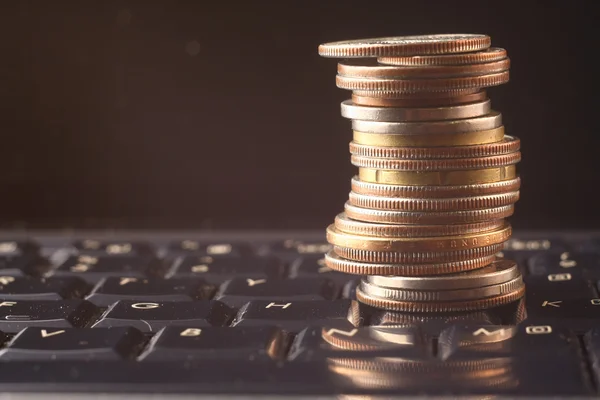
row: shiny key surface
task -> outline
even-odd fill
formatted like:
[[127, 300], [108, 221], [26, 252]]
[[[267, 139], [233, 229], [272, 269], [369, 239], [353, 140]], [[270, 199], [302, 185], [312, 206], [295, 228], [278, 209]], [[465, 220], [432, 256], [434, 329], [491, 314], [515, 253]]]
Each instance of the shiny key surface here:
[[[325, 269], [320, 261], [329, 247], [321, 237], [298, 239], [281, 237], [269, 239], [180, 236], [160, 239], [77, 237], [48, 247], [44, 241], [7, 239], [0, 247], [0, 385], [4, 390], [47, 390], [79, 391], [160, 393], [166, 390], [194, 394], [290, 395], [377, 396], [396, 398], [427, 395], [452, 397], [599, 396], [600, 348], [599, 248], [593, 238], [573, 239], [554, 234], [541, 234], [512, 240], [502, 254], [518, 261], [528, 288], [525, 301], [488, 310], [432, 315], [379, 310], [354, 301], [357, 277]], [[21, 263], [30, 254], [43, 263]]]

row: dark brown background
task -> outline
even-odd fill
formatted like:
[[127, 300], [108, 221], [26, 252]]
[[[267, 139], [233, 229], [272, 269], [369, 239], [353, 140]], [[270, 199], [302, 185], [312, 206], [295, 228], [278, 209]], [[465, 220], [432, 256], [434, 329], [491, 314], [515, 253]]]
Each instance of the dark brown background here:
[[246, 227], [323, 228], [342, 208], [354, 169], [350, 164], [347, 144], [351, 138], [350, 123], [339, 115], [339, 103], [350, 94], [335, 87], [336, 61], [318, 57], [316, 50], [320, 42], [357, 38], [408, 34], [457, 32], [490, 34], [493, 45], [506, 48], [512, 61], [510, 84], [490, 90], [493, 107], [503, 113], [507, 132], [523, 139], [523, 161], [518, 165], [523, 181], [522, 196], [512, 221], [517, 228], [598, 228], [600, 218], [597, 209], [597, 133], [591, 130], [599, 112], [591, 107], [592, 57], [597, 48], [590, 1], [559, 7], [566, 2], [334, 1], [325, 2], [139, 1], [3, 1], [0, 6], [0, 126], [3, 135], [0, 150], [1, 225], [53, 226], [206, 227]]

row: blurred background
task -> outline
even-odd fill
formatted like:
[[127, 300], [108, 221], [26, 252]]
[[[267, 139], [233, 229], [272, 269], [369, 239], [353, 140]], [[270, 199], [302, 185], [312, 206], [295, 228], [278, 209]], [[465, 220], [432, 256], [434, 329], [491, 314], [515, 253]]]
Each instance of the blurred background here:
[[523, 184], [516, 214], [510, 220], [516, 228], [599, 228], [597, 155], [600, 142], [596, 128], [597, 109], [592, 109], [592, 81], [597, 39], [592, 18], [592, 2], [378, 1], [223, 1], [217, 2], [158, 0], [134, 1], [5, 1], [0, 4], [0, 184], [1, 192], [0, 223], [1, 227], [62, 228], [68, 227], [187, 228], [324, 228], [342, 210], [350, 189], [350, 179], [356, 170], [349, 162], [350, 122], [340, 116], [339, 103], [351, 95], [335, 86], [336, 60], [318, 57], [317, 46], [322, 42], [371, 37], [434, 33], [484, 33], [492, 36], [492, 45], [506, 48], [511, 59], [511, 83], [489, 90], [493, 108], [502, 112], [507, 133], [521, 137], [523, 160], [518, 166]]

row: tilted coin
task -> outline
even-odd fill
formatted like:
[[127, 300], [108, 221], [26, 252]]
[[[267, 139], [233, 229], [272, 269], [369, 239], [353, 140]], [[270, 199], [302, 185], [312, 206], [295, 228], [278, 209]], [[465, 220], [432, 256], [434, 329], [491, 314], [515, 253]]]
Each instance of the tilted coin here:
[[492, 308], [511, 303], [521, 298], [525, 295], [525, 288], [523, 287], [513, 292], [483, 299], [463, 301], [441, 302], [423, 302], [401, 301], [383, 299], [367, 295], [358, 287], [356, 291], [357, 300], [361, 302], [376, 308], [409, 312], [444, 312], [467, 311]]
[[409, 108], [371, 107], [366, 107], [354, 104], [351, 100], [347, 100], [341, 103], [341, 113], [343, 117], [353, 119], [375, 121], [405, 122], [410, 121], [428, 121], [471, 118], [478, 117], [488, 114], [491, 109], [491, 104], [490, 100], [449, 107]]
[[401, 275], [405, 277], [437, 275], [442, 274], [451, 274], [466, 271], [474, 270], [488, 265], [497, 259], [494, 254], [477, 258], [446, 262], [417, 264], [413, 263], [399, 264], [387, 264], [376, 262], [363, 262], [355, 261], [343, 258], [337, 255], [333, 250], [325, 254], [325, 265], [334, 270], [345, 273], [361, 275]]
[[403, 264], [413, 263], [417, 264], [438, 263], [450, 263], [467, 260], [472, 260], [497, 254], [503, 248], [503, 244], [496, 244], [472, 249], [448, 251], [377, 251], [365, 250], [335, 246], [333, 248], [334, 253], [344, 259], [368, 263]]
[[354, 206], [379, 210], [431, 212], [458, 211], [480, 209], [486, 209], [504, 206], [513, 204], [517, 202], [519, 198], [519, 191], [507, 193], [479, 196], [456, 198], [426, 199], [402, 198], [397, 197], [391, 198], [376, 196], [359, 194], [354, 192], [350, 192], [349, 197], [349, 203]]
[[473, 158], [494, 156], [512, 153], [519, 151], [520, 147], [520, 140], [514, 136], [505, 135], [502, 141], [498, 142], [465, 146], [425, 147], [405, 147], [371, 146], [350, 141], [349, 150], [352, 155], [371, 158], [387, 158], [407, 160], [440, 159]]
[[487, 94], [484, 89], [473, 93], [465, 94], [451, 94], [450, 96], [438, 97], [415, 98], [414, 96], [401, 98], [392, 98], [370, 97], [360, 95], [355, 92], [352, 93], [352, 102], [357, 105], [379, 107], [423, 107], [446, 106], [450, 106], [475, 102], [483, 101], [488, 99]]
[[383, 79], [396, 79], [400, 80], [421, 79], [444, 79], [460, 77], [470, 77], [493, 74], [506, 71], [510, 68], [510, 60], [506, 57], [505, 59], [484, 63], [460, 65], [434, 66], [401, 66], [382, 65], [373, 60], [349, 60], [338, 63], [338, 75], [346, 78]]
[[415, 290], [395, 289], [377, 286], [368, 282], [363, 279], [359, 286], [360, 290], [366, 295], [375, 298], [380, 298], [388, 300], [419, 302], [467, 301], [468, 300], [476, 300], [503, 295], [514, 291], [523, 288], [524, 284], [520, 275], [507, 282], [485, 286], [466, 289], [440, 290]]
[[336, 84], [338, 88], [349, 90], [356, 90], [364, 92], [406, 92], [410, 93], [417, 92], [428, 92], [482, 88], [492, 87], [507, 83], [509, 80], [509, 71], [500, 72], [484, 75], [464, 77], [431, 79], [388, 79], [366, 78], [354, 78], [336, 75]]
[[386, 65], [409, 66], [422, 66], [459, 65], [486, 63], [501, 60], [507, 58], [507, 51], [502, 48], [492, 47], [484, 50], [475, 52], [454, 54], [432, 55], [401, 56], [399, 57], [380, 57], [377, 59], [378, 63]]
[[504, 223], [500, 220], [493, 220], [476, 223], [466, 224], [416, 225], [408, 224], [392, 225], [377, 223], [370, 223], [348, 218], [343, 212], [335, 217], [334, 226], [341, 231], [359, 235], [383, 237], [420, 237], [443, 236], [451, 236], [488, 231], [500, 228]]
[[319, 55], [326, 57], [343, 58], [397, 56], [433, 54], [461, 53], [482, 50], [490, 47], [491, 39], [488, 35], [476, 34], [433, 34], [431, 35], [419, 35], [392, 37], [386, 37], [351, 40], [332, 42], [321, 44], [318, 49]]
[[426, 160], [376, 158], [353, 155], [351, 157], [351, 163], [356, 167], [383, 170], [414, 171], [436, 171], [453, 170], [482, 169], [500, 167], [518, 163], [521, 159], [521, 153], [517, 151], [512, 153], [482, 157], [459, 158], [451, 159], [424, 159]]
[[352, 248], [360, 250], [377, 251], [448, 251], [465, 250], [502, 243], [509, 239], [512, 231], [509, 224], [505, 223], [503, 227], [493, 231], [457, 236], [427, 237], [423, 238], [385, 238], [371, 237], [349, 234], [337, 230], [333, 224], [328, 227], [326, 233], [327, 241], [336, 247]]
[[472, 223], [505, 218], [514, 214], [514, 205], [505, 206], [488, 209], [458, 211], [440, 212], [411, 212], [401, 211], [379, 210], [357, 207], [347, 202], [344, 207], [346, 215], [353, 219], [368, 222], [376, 222], [386, 224], [454, 224]]
[[469, 289], [500, 284], [511, 281], [520, 275], [516, 262], [509, 260], [496, 260], [485, 267], [464, 272], [440, 276], [420, 277], [398, 276], [380, 276], [373, 274], [364, 278], [368, 283], [376, 286], [393, 289], [416, 290], [428, 290], [432, 291], [439, 290], [444, 290]]
[[432, 147], [463, 146], [478, 145], [501, 142], [504, 136], [504, 127], [501, 126], [496, 128], [487, 130], [479, 131], [451, 133], [433, 133], [399, 134], [367, 133], [357, 131], [353, 131], [353, 139], [355, 143], [369, 146], [390, 147], [423, 147], [427, 146]]
[[495, 182], [509, 179], [513, 179], [517, 176], [515, 165], [511, 165], [496, 168], [465, 170], [451, 171], [405, 171], [387, 170], [364, 168], [359, 168], [358, 175], [360, 180], [368, 182], [389, 184], [408, 185], [466, 185]]
[[364, 133], [413, 135], [447, 134], [473, 132], [495, 129], [502, 126], [502, 118], [501, 113], [492, 110], [489, 114], [477, 117], [458, 120], [418, 122], [394, 122], [374, 121], [352, 120], [352, 130]]
[[512, 179], [495, 182], [467, 185], [450, 185], [444, 186], [420, 185], [399, 185], [383, 184], [361, 181], [358, 176], [354, 176], [351, 181], [351, 187], [353, 192], [361, 194], [385, 197], [427, 198], [446, 198], [488, 195], [503, 193], [514, 192], [520, 190], [521, 181], [518, 176]]

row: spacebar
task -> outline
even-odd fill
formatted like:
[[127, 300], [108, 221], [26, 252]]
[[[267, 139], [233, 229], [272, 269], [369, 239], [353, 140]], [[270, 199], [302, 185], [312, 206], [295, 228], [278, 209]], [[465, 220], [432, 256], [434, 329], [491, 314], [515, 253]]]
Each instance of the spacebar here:
[[334, 392], [331, 383], [327, 381], [327, 372], [318, 365], [309, 366], [289, 364], [282, 367], [273, 363], [251, 362], [247, 363], [233, 362], [172, 363], [102, 362], [70, 362], [51, 361], [47, 362], [20, 362], [0, 363], [0, 386], [3, 392], [58, 392], [149, 393], [234, 393], [277, 394], [282, 393], [309, 394], [313, 393], [330, 394]]

